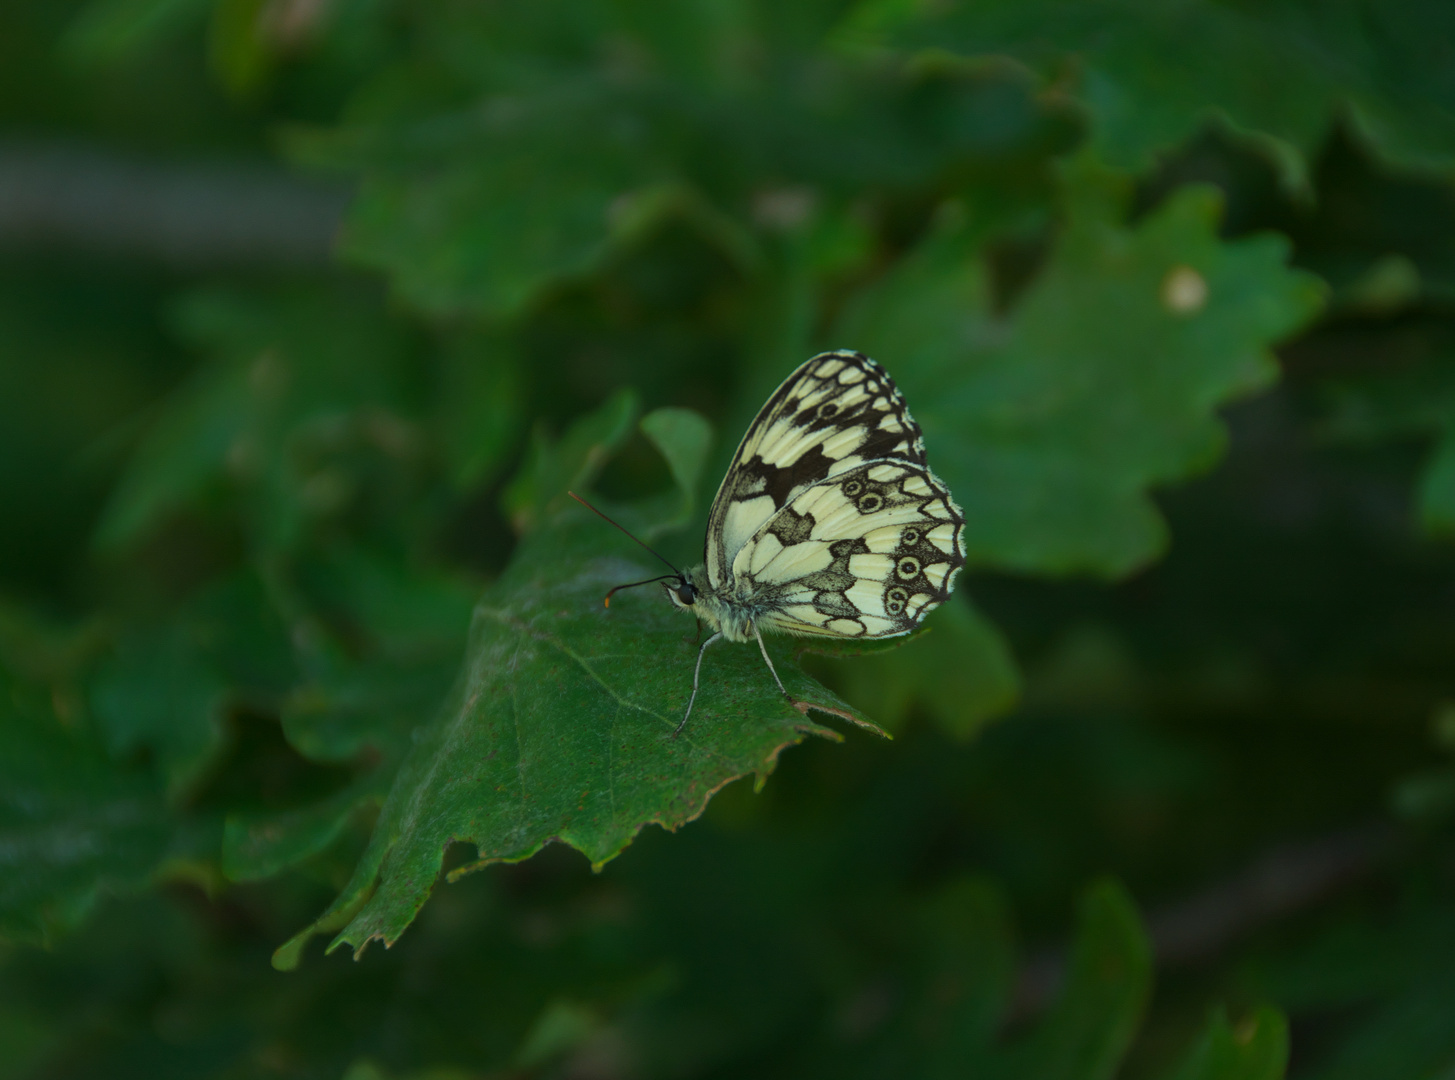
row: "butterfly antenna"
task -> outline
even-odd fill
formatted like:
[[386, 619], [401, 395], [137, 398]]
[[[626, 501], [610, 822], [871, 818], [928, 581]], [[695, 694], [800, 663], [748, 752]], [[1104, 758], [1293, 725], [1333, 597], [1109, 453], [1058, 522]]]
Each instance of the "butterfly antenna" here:
[[633, 534], [588, 502], [569, 490], [567, 494], [579, 503], [592, 511], [630, 538], [674, 571], [672, 574], [614, 587], [606, 595], [604, 605], [609, 607], [611, 596], [619, 590], [674, 578], [685, 580], [685, 575], [673, 564]]
[[620, 585], [616, 586], [609, 590], [604, 599], [604, 606], [609, 607], [611, 598], [617, 591], [632, 588], [651, 583], [674, 579], [679, 575], [664, 575], [654, 578], [632, 583]]

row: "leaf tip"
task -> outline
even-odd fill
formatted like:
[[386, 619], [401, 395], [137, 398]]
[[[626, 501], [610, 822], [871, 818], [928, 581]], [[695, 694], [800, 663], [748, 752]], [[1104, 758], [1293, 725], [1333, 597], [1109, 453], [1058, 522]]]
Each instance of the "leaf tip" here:
[[307, 942], [313, 935], [313, 927], [311, 926], [305, 930], [295, 935], [275, 950], [271, 957], [271, 966], [276, 970], [282, 972], [290, 972], [296, 970], [301, 961], [302, 952]]

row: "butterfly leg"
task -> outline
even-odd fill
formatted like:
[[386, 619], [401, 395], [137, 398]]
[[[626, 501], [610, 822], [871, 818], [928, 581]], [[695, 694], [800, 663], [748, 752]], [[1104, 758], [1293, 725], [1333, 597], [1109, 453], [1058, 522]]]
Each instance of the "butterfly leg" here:
[[707, 648], [713, 643], [722, 637], [721, 632], [716, 632], [703, 643], [699, 650], [694, 672], [692, 690], [686, 712], [671, 736], [675, 739], [683, 729], [691, 713], [698, 691], [700, 670], [703, 657]]
[[759, 629], [754, 624], [754, 631], [764, 659], [774, 677], [781, 692], [797, 707], [799, 702], [789, 693], [779, 677], [768, 653]]

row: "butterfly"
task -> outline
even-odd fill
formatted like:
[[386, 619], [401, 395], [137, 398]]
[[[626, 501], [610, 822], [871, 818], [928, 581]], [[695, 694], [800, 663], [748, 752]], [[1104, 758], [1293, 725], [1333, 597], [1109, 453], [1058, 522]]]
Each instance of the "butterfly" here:
[[697, 697], [703, 655], [715, 641], [756, 642], [780, 690], [800, 708], [779, 677], [763, 642], [763, 631], [836, 638], [887, 638], [912, 632], [930, 610], [947, 600], [963, 563], [963, 514], [946, 487], [927, 467], [922, 434], [889, 374], [872, 359], [851, 350], [817, 354], [794, 371], [768, 399], [746, 431], [720, 485], [709, 514], [703, 566], [612, 589], [661, 582], [672, 604], [695, 615], [713, 631], [699, 648], [689, 702], [674, 737], [684, 729]]

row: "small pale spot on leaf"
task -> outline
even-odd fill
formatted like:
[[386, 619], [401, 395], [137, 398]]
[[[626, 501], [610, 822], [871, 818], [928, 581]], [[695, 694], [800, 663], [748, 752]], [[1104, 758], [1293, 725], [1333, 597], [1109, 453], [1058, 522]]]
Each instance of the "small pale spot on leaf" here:
[[1171, 269], [1164, 279], [1161, 291], [1162, 304], [1171, 312], [1178, 315], [1192, 315], [1202, 310], [1208, 300], [1208, 287], [1205, 278], [1191, 266], [1181, 265]]

